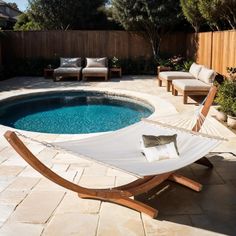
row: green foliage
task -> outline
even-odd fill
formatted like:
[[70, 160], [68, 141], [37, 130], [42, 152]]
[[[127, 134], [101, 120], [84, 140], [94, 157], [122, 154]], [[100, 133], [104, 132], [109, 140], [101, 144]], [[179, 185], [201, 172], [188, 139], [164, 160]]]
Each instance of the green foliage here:
[[12, 3], [8, 3], [8, 5], [15, 9], [19, 10], [18, 5], [14, 2]]
[[[53, 69], [59, 67], [60, 62], [59, 61], [59, 57], [58, 59], [52, 58], [53, 59], [35, 58], [29, 58], [25, 59], [15, 59], [10, 61], [4, 65], [5, 73], [5, 77], [22, 76], [42, 76], [43, 74], [43, 69], [49, 67], [47, 66], [51, 65]], [[119, 64], [122, 68], [122, 73], [125, 74], [135, 75], [140, 74], [155, 74], [156, 72], [156, 66], [157, 66], [156, 62], [152, 59], [148, 59], [141, 57], [140, 58], [134, 59], [119, 59]], [[109, 65], [111, 65], [111, 63], [112, 57], [109, 61]], [[86, 63], [82, 62], [83, 66]]]
[[159, 58], [157, 60], [157, 65], [166, 67], [170, 67], [172, 70], [177, 71], [189, 71], [190, 68], [193, 62], [192, 60], [185, 59], [185, 58], [179, 55], [177, 56], [175, 55], [171, 57], [167, 57]]
[[38, 23], [35, 22], [32, 18], [28, 12], [24, 13], [22, 13], [18, 18], [16, 23], [14, 27], [14, 30], [20, 30], [24, 31], [33, 30], [39, 30], [41, 29]]
[[22, 59], [18, 58], [20, 59], [15, 59], [9, 62], [5, 63], [4, 69], [6, 78], [7, 77], [20, 76], [42, 76], [43, 74], [43, 69], [46, 68], [50, 63], [54, 69], [55, 68], [59, 66], [59, 59], [54, 59], [56, 58], [51, 59], [37, 58], [28, 58]]
[[200, 27], [205, 21], [205, 20], [202, 16], [199, 10], [198, 4], [199, 0], [180, 0], [183, 13], [187, 20], [193, 27], [195, 31], [195, 32], [199, 32]]
[[141, 32], [145, 39], [146, 39], [151, 43], [154, 58], [158, 58], [157, 57], [159, 50], [161, 38], [161, 33], [168, 31], [172, 28], [183, 19], [182, 14], [180, 7], [179, 1], [165, 0], [159, 0], [155, 1], [151, 0], [111, 0], [111, 7], [113, 14], [113, 18], [118, 22], [127, 30], [131, 30]]
[[29, 11], [31, 16], [33, 20], [39, 24], [42, 29], [58, 29], [62, 30], [71, 29], [87, 29], [85, 30], [94, 29], [104, 29], [107, 25], [107, 20], [104, 11], [105, 0], [95, 0], [91, 1], [85, 0], [76, 0], [78, 1], [70, 0], [29, 0]]
[[235, 118], [236, 115], [236, 100], [235, 100], [232, 105], [232, 113]]
[[236, 115], [235, 111], [236, 95], [236, 81], [228, 80], [227, 80], [219, 87], [216, 99], [215, 100], [218, 105], [220, 105], [220, 110], [229, 115], [233, 115], [232, 116]]
[[120, 62], [118, 58], [114, 56], [114, 57], [110, 59], [110, 67], [117, 68], [115, 67], [120, 67]]
[[206, 0], [199, 0], [198, 6], [201, 14], [206, 20], [209, 25], [212, 29], [222, 30], [223, 29], [235, 29], [236, 27], [236, 1], [234, 0], [210, 0], [212, 1]]

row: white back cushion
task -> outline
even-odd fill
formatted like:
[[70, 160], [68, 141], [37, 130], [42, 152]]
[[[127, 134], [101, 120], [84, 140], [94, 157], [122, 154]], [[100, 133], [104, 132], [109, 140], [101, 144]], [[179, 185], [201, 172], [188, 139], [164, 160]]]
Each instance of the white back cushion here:
[[198, 79], [207, 84], [209, 84], [213, 83], [214, 79], [216, 74], [214, 70], [206, 68], [207, 67], [202, 67], [202, 68], [198, 76]]
[[193, 63], [190, 68], [189, 70], [189, 74], [190, 73], [197, 79], [200, 72], [203, 66], [199, 65], [195, 63]]
[[60, 67], [76, 67], [81, 66], [81, 58], [60, 58]]
[[103, 58], [86, 58], [87, 65], [85, 66], [88, 67], [106, 67], [107, 65], [107, 58], [105, 57]]

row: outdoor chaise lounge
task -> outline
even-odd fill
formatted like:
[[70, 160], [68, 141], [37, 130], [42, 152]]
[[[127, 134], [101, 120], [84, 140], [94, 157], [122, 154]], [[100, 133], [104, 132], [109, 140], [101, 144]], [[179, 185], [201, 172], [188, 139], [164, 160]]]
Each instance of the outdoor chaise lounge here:
[[202, 67], [202, 66], [195, 63], [193, 63], [190, 68], [189, 72], [175, 71], [163, 71], [159, 73], [158, 78], [159, 86], [163, 86], [162, 85], [163, 80], [166, 84], [167, 90], [169, 92], [171, 88], [172, 84], [173, 81], [177, 79], [179, 80], [184, 79], [195, 79], [197, 78], [200, 71]]
[[86, 66], [82, 71], [83, 80], [85, 80], [89, 77], [104, 77], [106, 81], [107, 79], [108, 81], [108, 59], [105, 57], [101, 58], [86, 58]]
[[82, 70], [81, 63], [81, 58], [60, 58], [60, 67], [54, 70], [54, 81], [59, 81], [61, 78], [66, 77], [77, 77], [78, 80], [80, 80], [81, 68]]
[[[207, 154], [221, 142], [221, 139], [198, 133], [202, 125], [202, 117], [206, 117], [216, 93], [216, 87], [212, 87], [205, 103], [193, 128], [193, 132], [168, 126], [154, 121], [145, 120], [133, 125], [117, 131], [104, 134], [97, 137], [93, 137], [82, 140], [69, 141], [58, 143], [53, 143], [54, 146], [64, 149], [86, 158], [126, 172], [139, 178], [133, 182], [119, 187], [104, 189], [90, 189], [80, 186], [61, 177], [47, 167], [32, 154], [14, 132], [8, 131], [5, 133], [5, 137], [15, 150], [35, 169], [47, 178], [56, 183], [64, 187], [77, 193], [82, 198], [89, 198], [107, 201], [119, 204], [147, 214], [152, 217], [156, 217], [158, 211], [151, 207], [130, 197], [135, 196], [148, 191], [166, 180], [170, 180], [185, 186], [195, 191], [199, 191], [203, 188], [201, 184], [180, 175], [176, 173], [176, 171], [195, 162], [212, 168], [212, 165], [206, 157], [203, 157]], [[144, 134], [149, 135], [168, 135], [177, 134], [177, 143], [179, 151], [179, 158], [173, 159], [167, 159], [159, 161], [148, 162], [144, 155], [141, 152], [140, 139]]]
[[190, 79], [174, 80], [172, 84], [172, 94], [176, 96], [177, 96], [179, 92], [183, 94], [183, 103], [186, 104], [187, 102], [187, 98], [188, 96], [197, 95], [207, 95], [211, 87], [213, 82], [216, 75], [215, 71], [202, 66], [199, 73], [197, 77], [197, 79]]

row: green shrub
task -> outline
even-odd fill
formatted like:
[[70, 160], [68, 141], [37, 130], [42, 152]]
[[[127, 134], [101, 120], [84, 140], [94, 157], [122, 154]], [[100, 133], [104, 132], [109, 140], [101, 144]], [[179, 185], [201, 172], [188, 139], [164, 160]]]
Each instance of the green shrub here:
[[236, 81], [226, 80], [221, 86], [220, 84], [218, 91], [217, 96], [215, 100], [218, 105], [220, 105], [220, 110], [225, 113], [232, 116], [236, 114], [235, 112], [236, 94]]
[[194, 61], [186, 59], [180, 55], [176, 56], [176, 55], [173, 56], [167, 58], [165, 57], [161, 57], [157, 59], [157, 64], [161, 66], [170, 67], [171, 67], [172, 70], [177, 71], [189, 71], [189, 69]]
[[[11, 60], [10, 62], [6, 62], [4, 68], [4, 72], [6, 77], [21, 76], [42, 76], [43, 74], [43, 69], [48, 67], [49, 64], [53, 67], [51, 68], [57, 68], [59, 65], [59, 58], [57, 59], [32, 58], [27, 58], [25, 59], [19, 59]], [[132, 59], [119, 59], [119, 65], [120, 67], [121, 65], [123, 74], [127, 74], [131, 75], [138, 74], [147, 74], [154, 75], [156, 72], [156, 68], [157, 64], [155, 60], [153, 59], [148, 59], [141, 57], [140, 58]], [[111, 58], [109, 61], [109, 65], [111, 66]], [[84, 62], [81, 63], [84, 65]]]
[[27, 58], [25, 59], [17, 59], [13, 60], [9, 63], [5, 63], [4, 72], [4, 73], [6, 77], [19, 76], [42, 76], [43, 74], [43, 69], [48, 67], [49, 63], [54, 68], [55, 68], [59, 66], [59, 59], [53, 59], [33, 58]]

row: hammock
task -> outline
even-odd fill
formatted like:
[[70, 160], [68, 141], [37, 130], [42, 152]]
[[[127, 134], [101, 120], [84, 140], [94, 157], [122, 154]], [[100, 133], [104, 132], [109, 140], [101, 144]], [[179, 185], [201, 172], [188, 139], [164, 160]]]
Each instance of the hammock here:
[[[154, 121], [144, 120], [141, 122], [118, 131], [98, 136], [81, 140], [54, 143], [55, 146], [69, 151], [75, 154], [83, 157], [129, 173], [141, 178], [145, 176], [160, 174], [177, 170], [186, 166], [196, 161], [207, 154], [223, 141], [223, 139], [189, 131], [169, 126], [165, 126], [164, 125]], [[152, 162], [148, 162], [143, 154], [142, 154], [140, 142], [143, 134], [148, 135], [170, 135], [177, 134], [177, 144], [180, 155], [180, 158], [176, 159], [169, 159]]]
[[[53, 143], [53, 145], [67, 150], [83, 157], [135, 175], [140, 178], [133, 182], [122, 186], [109, 189], [89, 189], [78, 185], [63, 178], [55, 173], [36, 158], [17, 136], [14, 132], [8, 131], [4, 135], [13, 148], [35, 169], [47, 178], [56, 183], [70, 190], [77, 192], [81, 198], [90, 198], [113, 202], [145, 213], [152, 217], [156, 217], [158, 212], [157, 210], [143, 203], [130, 198], [130, 197], [135, 196], [148, 191], [166, 180], [170, 180], [185, 186], [195, 191], [199, 191], [203, 188], [201, 184], [175, 173], [175, 171], [191, 164], [195, 162], [208, 167], [212, 167], [212, 164], [204, 156], [222, 142], [221, 138], [207, 135], [199, 132], [215, 96], [217, 88], [213, 86], [210, 91], [205, 103], [193, 127], [191, 131], [154, 121], [144, 120], [136, 124], [118, 131], [102, 135], [81, 140]], [[163, 160], [149, 163], [141, 153], [140, 139], [143, 134], [158, 135], [164, 135], [177, 134], [177, 143], [179, 150], [180, 158], [176, 159]]]

